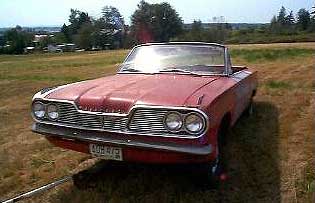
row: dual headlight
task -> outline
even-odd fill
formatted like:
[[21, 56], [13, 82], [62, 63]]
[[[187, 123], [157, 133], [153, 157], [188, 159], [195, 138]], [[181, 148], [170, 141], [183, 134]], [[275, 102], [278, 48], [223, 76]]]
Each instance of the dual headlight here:
[[177, 112], [171, 112], [167, 114], [165, 118], [165, 125], [168, 130], [173, 131], [178, 131], [182, 129], [183, 129], [191, 133], [196, 134], [194, 133], [199, 133], [204, 129], [205, 125], [205, 121], [201, 115], [197, 113], [191, 113], [184, 115], [181, 114]]
[[38, 119], [42, 119], [46, 117], [51, 120], [55, 120], [58, 119], [59, 115], [58, 108], [56, 105], [52, 104], [44, 104], [41, 102], [34, 102], [32, 107], [33, 115]]

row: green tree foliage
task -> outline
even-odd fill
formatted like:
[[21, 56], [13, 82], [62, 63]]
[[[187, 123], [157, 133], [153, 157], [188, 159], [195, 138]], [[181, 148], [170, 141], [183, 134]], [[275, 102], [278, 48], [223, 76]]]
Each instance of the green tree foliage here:
[[114, 7], [110, 6], [104, 6], [102, 10], [102, 15], [101, 19], [104, 23], [104, 26], [106, 29], [119, 30], [124, 28], [124, 22], [123, 18], [120, 13], [118, 9]]
[[214, 42], [221, 43], [225, 41], [229, 35], [231, 31], [231, 28], [229, 24], [225, 23], [217, 23], [209, 24], [207, 29], [203, 27], [203, 23], [200, 20], [196, 21], [196, 20], [191, 24], [191, 28], [189, 29], [177, 39], [175, 40], [186, 41], [195, 41]]
[[294, 25], [295, 21], [295, 20], [294, 16], [293, 11], [290, 11], [289, 16], [288, 14], [285, 18], [286, 25], [290, 25], [288, 26], [293, 25]]
[[81, 25], [80, 28], [74, 38], [74, 42], [81, 48], [88, 50], [92, 48], [93, 44], [93, 41], [92, 34], [94, 30], [94, 28], [92, 24], [87, 22], [87, 23]]
[[153, 41], [158, 42], [169, 41], [173, 37], [181, 33], [182, 29], [182, 21], [175, 9], [168, 3], [150, 4], [142, 0], [138, 5], [138, 7], [131, 17], [132, 32], [135, 34], [136, 39], [140, 42], [144, 42]]
[[199, 19], [198, 21], [194, 20], [192, 24], [191, 31], [190, 29], [189, 35], [189, 39], [190, 37], [189, 41], [204, 41], [206, 37], [205, 29], [202, 27], [202, 23]]
[[61, 33], [63, 34], [64, 38], [65, 38], [63, 42], [71, 42], [71, 34], [69, 30], [69, 27], [65, 24], [64, 23], [61, 29]]
[[287, 21], [286, 23], [286, 15], [287, 15], [285, 7], [282, 6], [277, 17], [277, 22], [281, 25], [286, 25]]
[[293, 11], [290, 11], [288, 15], [285, 7], [282, 6], [277, 17], [275, 16], [271, 19], [270, 28], [269, 26], [270, 33], [275, 34], [287, 34], [291, 35], [292, 34], [296, 34], [296, 20], [295, 20]]
[[61, 29], [61, 31], [65, 37], [66, 38], [66, 42], [73, 42], [75, 38], [76, 40], [78, 37], [79, 36], [75, 36], [79, 33], [79, 30], [84, 26], [82, 25], [86, 26], [86, 24], [92, 24], [91, 18], [89, 17], [88, 13], [83, 12], [75, 9], [71, 9], [69, 19], [70, 25], [68, 25], [68, 26], [64, 24]]
[[65, 42], [73, 42], [80, 47], [88, 50], [94, 47], [100, 49], [104, 49], [110, 47], [114, 48], [118, 48], [122, 46], [122, 40], [125, 25], [122, 17], [117, 8], [110, 6], [105, 6], [102, 10], [102, 15], [99, 19], [93, 20], [88, 14], [88, 13], [73, 9], [70, 10], [70, 14], [69, 19], [70, 25], [63, 25], [61, 29]]
[[309, 27], [311, 21], [310, 14], [306, 9], [303, 8], [299, 10], [297, 14], [297, 23], [300, 29], [305, 30]]
[[311, 32], [315, 32], [315, 6], [313, 6], [312, 9], [311, 13], [310, 11], [311, 16], [309, 30]]
[[273, 16], [270, 23], [270, 30], [271, 32], [275, 32], [275, 31], [279, 30], [279, 26], [280, 28], [277, 17], [275, 16]]
[[59, 32], [61, 33], [56, 33], [54, 34], [53, 43], [56, 44], [63, 44], [61, 43], [69, 42], [67, 37], [65, 36], [63, 32]]
[[124, 20], [119, 11], [117, 8], [110, 6], [105, 6], [102, 10], [102, 17], [98, 19], [94, 22], [95, 30], [93, 34], [94, 38], [94, 47], [98, 47], [103, 49], [108, 47], [109, 46], [112, 48], [118, 48], [122, 47], [122, 43], [125, 25]]
[[5, 41], [7, 45], [6, 47], [1, 49], [0, 52], [0, 53], [13, 54], [20, 54], [24, 53], [24, 48], [29, 45], [30, 45], [33, 39], [33, 35], [30, 33], [26, 32], [22, 30], [21, 26], [16, 26], [16, 28], [14, 28], [5, 32], [4, 35], [4, 41]]
[[71, 9], [70, 11], [71, 13], [69, 17], [69, 21], [71, 24], [69, 26], [69, 30], [72, 35], [73, 35], [77, 34], [79, 30], [83, 24], [91, 23], [91, 19], [88, 14], [88, 13], [83, 12], [75, 9]]

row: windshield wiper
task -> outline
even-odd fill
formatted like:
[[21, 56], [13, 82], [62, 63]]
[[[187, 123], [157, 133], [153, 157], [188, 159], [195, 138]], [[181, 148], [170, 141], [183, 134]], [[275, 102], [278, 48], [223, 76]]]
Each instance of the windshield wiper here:
[[168, 68], [170, 69], [165, 69], [158, 71], [162, 73], [165, 72], [175, 72], [188, 74], [195, 75], [199, 75], [199, 74], [186, 70], [174, 68]]

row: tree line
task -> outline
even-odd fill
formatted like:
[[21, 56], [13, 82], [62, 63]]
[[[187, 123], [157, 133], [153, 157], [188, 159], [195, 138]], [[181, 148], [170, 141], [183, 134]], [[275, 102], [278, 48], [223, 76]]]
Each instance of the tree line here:
[[[62, 26], [60, 32], [43, 38], [38, 41], [35, 46], [41, 50], [49, 45], [53, 45], [67, 43], [74, 43], [78, 48], [88, 50], [99, 50], [108, 49], [129, 48], [136, 44], [150, 42], [185, 41], [199, 41], [225, 43], [242, 43], [294, 41], [313, 41], [315, 30], [315, 15], [314, 11], [310, 12], [303, 8], [298, 11], [296, 15], [291, 11], [288, 12], [284, 6], [280, 9], [278, 15], [274, 16], [269, 24], [253, 27], [248, 27], [240, 29], [232, 29], [232, 25], [224, 22], [209, 23], [205, 24], [199, 20], [195, 20], [191, 25], [187, 27], [178, 13], [170, 4], [166, 2], [151, 4], [141, 0], [131, 17], [131, 25], [126, 25], [124, 19], [117, 8], [110, 6], [106, 6], [102, 8], [102, 15], [98, 18], [94, 18], [86, 12], [75, 9], [70, 9], [69, 23]], [[34, 46], [34, 33], [23, 30], [19, 25], [17, 27], [6, 31], [0, 39], [0, 53], [11, 54], [19, 54], [23, 53], [26, 46]]]

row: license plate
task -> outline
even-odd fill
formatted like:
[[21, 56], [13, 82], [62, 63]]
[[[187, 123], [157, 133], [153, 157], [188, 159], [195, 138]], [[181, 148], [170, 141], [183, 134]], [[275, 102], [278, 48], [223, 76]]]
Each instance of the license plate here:
[[90, 152], [93, 156], [108, 160], [117, 160], [122, 161], [123, 159], [122, 154], [122, 150], [121, 148], [108, 146], [94, 144], [90, 144], [89, 147]]

